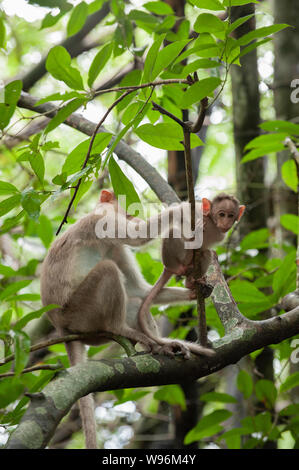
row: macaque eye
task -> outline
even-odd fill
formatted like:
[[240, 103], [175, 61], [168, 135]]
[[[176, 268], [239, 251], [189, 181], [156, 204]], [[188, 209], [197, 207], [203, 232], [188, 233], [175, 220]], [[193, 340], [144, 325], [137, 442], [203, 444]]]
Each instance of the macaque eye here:
[[236, 216], [233, 214], [229, 214], [229, 216], [228, 217], [232, 219], [233, 218]]
[[224, 212], [220, 212], [219, 215], [221, 217], [225, 217], [225, 213]]

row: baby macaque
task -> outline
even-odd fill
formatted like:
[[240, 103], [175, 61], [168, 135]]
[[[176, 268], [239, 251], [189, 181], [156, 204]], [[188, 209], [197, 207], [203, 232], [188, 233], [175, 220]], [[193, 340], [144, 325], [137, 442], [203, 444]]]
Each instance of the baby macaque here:
[[[188, 358], [190, 343], [168, 339], [161, 346], [156, 340], [159, 336], [158, 327], [148, 311], [142, 324], [155, 340], [141, 330], [138, 321], [138, 312], [144, 299], [148, 297], [152, 287], [145, 281], [129, 248], [141, 246], [152, 239], [149, 228], [152, 218], [146, 221], [130, 216], [119, 205], [112, 191], [103, 190], [95, 210], [75, 223], [53, 243], [43, 263], [41, 278], [41, 296], [44, 305], [55, 304], [61, 306], [48, 312], [49, 317], [60, 335], [72, 333], [82, 333], [92, 335], [83, 343], [95, 345], [101, 344], [110, 340], [96, 334], [106, 332], [127, 337], [135, 343], [139, 342], [152, 352], [172, 355], [178, 350]], [[96, 435], [92, 399], [90, 395], [80, 399], [80, 407], [87, 448], [96, 448]], [[191, 289], [175, 287], [164, 287], [155, 295], [154, 304], [164, 304], [193, 301], [194, 295]], [[178, 250], [178, 260], [173, 263], [166, 241], [163, 250], [163, 260], [175, 271], [177, 266], [187, 266], [190, 259], [190, 252]], [[82, 342], [77, 341], [65, 344], [71, 365], [83, 361], [85, 356], [84, 346]], [[174, 221], [186, 202], [166, 209], [155, 217], [160, 234], [164, 216], [171, 214]], [[214, 354], [208, 349], [195, 344], [193, 352], [204, 355]], [[115, 234], [109, 234], [109, 224], [116, 229]], [[134, 236], [138, 231], [144, 233], [143, 237]], [[179, 240], [174, 242], [180, 244]]]
[[[153, 287], [150, 293], [144, 300], [138, 313], [138, 319], [141, 330], [154, 341], [161, 345], [167, 345], [168, 339], [155, 336], [153, 332], [148, 329], [147, 322], [150, 307], [161, 290], [173, 275], [187, 275], [186, 285], [194, 291], [196, 282], [204, 284], [204, 276], [208, 269], [212, 256], [211, 252], [209, 248], [215, 244], [221, 242], [225, 237], [226, 232], [230, 229], [235, 222], [241, 218], [245, 209], [245, 205], [240, 205], [239, 201], [233, 196], [223, 193], [221, 193], [211, 201], [205, 198], [202, 199], [202, 207], [198, 210], [202, 210], [203, 220], [202, 227], [197, 227], [203, 230], [203, 234], [202, 243], [200, 251], [200, 267], [201, 279], [195, 279], [189, 271], [192, 267], [193, 251], [185, 248], [183, 239], [171, 238], [163, 240], [162, 247], [162, 260], [164, 265], [164, 269], [162, 274]], [[192, 343], [188, 343], [189, 350], [196, 353], [197, 344]], [[196, 203], [196, 210], [197, 212], [200, 203]]]

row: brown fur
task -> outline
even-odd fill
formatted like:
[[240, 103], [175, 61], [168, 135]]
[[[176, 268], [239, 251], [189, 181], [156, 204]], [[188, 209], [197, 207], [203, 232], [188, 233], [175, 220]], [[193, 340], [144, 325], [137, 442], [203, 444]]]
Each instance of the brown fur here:
[[[135, 343], [139, 342], [153, 352], [173, 354], [171, 347], [161, 348], [159, 344], [142, 331], [138, 323], [137, 315], [141, 304], [151, 290], [151, 286], [144, 279], [128, 246], [140, 246], [150, 241], [150, 237], [144, 238], [101, 238], [101, 233], [96, 236], [95, 227], [101, 216], [94, 211], [73, 225], [53, 243], [43, 263], [41, 277], [41, 294], [43, 305], [54, 303], [61, 306], [48, 312], [50, 319], [60, 334], [77, 333], [95, 333], [85, 344], [100, 344], [109, 340], [102, 337], [97, 337], [96, 333], [106, 332], [127, 337]], [[90, 395], [79, 401], [87, 448], [94, 448], [96, 444], [95, 425], [93, 415], [93, 405]], [[190, 290], [185, 288], [164, 287], [155, 298], [155, 304], [166, 304], [190, 301]], [[145, 222], [139, 219], [133, 219], [117, 206], [115, 199], [109, 200], [109, 195], [105, 192], [105, 202], [100, 202], [97, 207], [105, 208], [109, 217], [116, 211], [122, 222], [149, 225], [151, 220]], [[71, 365], [84, 360], [84, 347], [79, 341], [66, 345]], [[157, 326], [151, 315], [147, 315], [146, 324], [148, 331], [156, 337], [160, 336]], [[162, 215], [156, 217], [160, 223]], [[182, 345], [181, 350], [188, 352]], [[180, 210], [180, 205], [176, 209], [170, 210]]]
[[[153, 287], [147, 298], [145, 298], [138, 313], [138, 320], [141, 328], [144, 333], [159, 344], [169, 348], [186, 348], [188, 351], [181, 350], [187, 355], [189, 350], [195, 354], [212, 355], [213, 351], [202, 347], [193, 343], [179, 342], [178, 341], [170, 343], [168, 339], [155, 336], [147, 327], [147, 319], [151, 305], [160, 291], [166, 284], [173, 274], [185, 274], [193, 258], [193, 251], [184, 249], [184, 240], [171, 238], [163, 240], [162, 249], [162, 258], [164, 265], [164, 271]], [[225, 193], [222, 193], [214, 198], [212, 202], [205, 199], [201, 210], [203, 211], [203, 240], [201, 249], [200, 264], [200, 268], [201, 276], [204, 276], [211, 262], [212, 257], [209, 248], [215, 244], [221, 242], [224, 238], [227, 231], [232, 227], [233, 223], [242, 216], [245, 206], [240, 206], [239, 202], [236, 198]], [[189, 277], [186, 284], [192, 286], [197, 281], [191, 281]]]

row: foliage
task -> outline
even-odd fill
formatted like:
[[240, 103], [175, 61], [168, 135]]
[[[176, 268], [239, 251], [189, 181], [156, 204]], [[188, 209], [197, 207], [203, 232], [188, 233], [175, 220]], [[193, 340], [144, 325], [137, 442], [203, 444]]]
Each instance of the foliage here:
[[[182, 150], [182, 130], [178, 123], [152, 109], [152, 100], [181, 120], [183, 108], [195, 113], [202, 98], [209, 96], [212, 104], [226, 87], [229, 68], [240, 66], [240, 59], [254, 49], [272, 40], [274, 34], [288, 26], [284, 24], [263, 26], [237, 40], [231, 34], [237, 27], [251, 19], [251, 14], [230, 23], [230, 7], [251, 3], [243, 0], [189, 0], [190, 15], [180, 22], [177, 31], [172, 30], [177, 19], [171, 6], [161, 1], [145, 2], [139, 9], [121, 0], [112, 0], [109, 5], [110, 10], [98, 27], [106, 30], [105, 43], [86, 54], [85, 60], [74, 59], [63, 45], [48, 45], [49, 33], [63, 30], [68, 37], [78, 33], [91, 15], [105, 6], [104, 0], [96, 0], [88, 4], [83, 1], [74, 6], [66, 0], [35, 0], [31, 2], [47, 8], [34, 44], [20, 41], [23, 30], [31, 34], [31, 24], [0, 14], [0, 46], [6, 54], [13, 53], [9, 67], [9, 83], [1, 90], [0, 123], [3, 145], [8, 137], [20, 133], [37, 120], [34, 111], [25, 111], [18, 106], [23, 83], [14, 77], [17, 48], [22, 57], [36, 50], [47, 55], [46, 66], [48, 77], [35, 89], [39, 99], [37, 105], [56, 102], [56, 112], [45, 127], [13, 148], [1, 147], [0, 215], [2, 221], [0, 235], [9, 237], [16, 263], [3, 250], [0, 268], [0, 343], [5, 357], [15, 352], [14, 377], [0, 378], [0, 424], [7, 426], [16, 425], [26, 410], [29, 400], [23, 392], [40, 392], [56, 372], [47, 370], [22, 374], [29, 361], [30, 324], [52, 307], [41, 308], [38, 284], [38, 269], [45, 252], [49, 247], [76, 185], [78, 189], [74, 203], [75, 219], [93, 204], [97, 193], [97, 182], [109, 168], [110, 181], [116, 194], [126, 194], [129, 203], [138, 201], [140, 196], [135, 185], [112, 154], [121, 138], [130, 142], [139, 139], [155, 149]], [[298, 384], [298, 372], [272, 381], [262, 379], [254, 382], [250, 374], [241, 369], [236, 381], [239, 390], [250, 403], [262, 403], [263, 410], [243, 419], [240, 427], [227, 432], [224, 423], [233, 414], [226, 409], [226, 403], [233, 403], [236, 399], [220, 390], [202, 395], [201, 399], [205, 404], [204, 418], [185, 437], [186, 444], [199, 440], [212, 441], [230, 448], [250, 448], [262, 446], [265, 440], [279, 440], [289, 431], [294, 447], [298, 447], [298, 405], [289, 404], [278, 411], [277, 404], [289, 400], [290, 393]], [[234, 251], [228, 246], [217, 248], [233, 295], [242, 313], [252, 319], [262, 319], [265, 312], [275, 308], [284, 296], [295, 289], [295, 249], [288, 245], [278, 246], [268, 228], [248, 233]], [[284, 150], [286, 137], [298, 142], [299, 125], [285, 121], [268, 121], [261, 125], [262, 134], [247, 145], [243, 163]], [[97, 122], [104, 106], [113, 116], [113, 122], [104, 122], [106, 130], [88, 138], [75, 131], [68, 131], [63, 124], [72, 113], [89, 109], [90, 103], [97, 103]], [[118, 404], [150, 397], [149, 406], [160, 400], [185, 409], [186, 405], [182, 388], [170, 384], [155, 391], [122, 390], [113, 392]], [[165, 312], [175, 327], [172, 336], [184, 338], [191, 327], [197, 324], [196, 314], [183, 306], [168, 307]], [[147, 281], [154, 283], [161, 271], [161, 263], [155, 260], [157, 252], [155, 247], [136, 255]], [[101, 89], [108, 76], [120, 71], [117, 62], [122, 66], [142, 60], [142, 67], [129, 72], [114, 89]], [[297, 192], [298, 180], [296, 165], [291, 157], [281, 168], [281, 178], [292, 191]], [[68, 365], [64, 349], [56, 345], [42, 363], [46, 365]], [[208, 325], [218, 336], [224, 336], [223, 328], [212, 304], [207, 303]], [[285, 228], [298, 236], [298, 215], [284, 214], [279, 222]], [[276, 356], [284, 365], [291, 353], [289, 341], [274, 347]], [[269, 248], [283, 250], [285, 256], [268, 259], [264, 251]], [[176, 327], [181, 312], [187, 310], [191, 317], [186, 326]], [[195, 134], [191, 140], [192, 148], [204, 144]], [[11, 371], [11, 363], [0, 366], [0, 375]], [[216, 14], [227, 9], [228, 15], [224, 21]], [[91, 356], [103, 348], [91, 348]], [[157, 314], [161, 310], [154, 308], [152, 313]]]

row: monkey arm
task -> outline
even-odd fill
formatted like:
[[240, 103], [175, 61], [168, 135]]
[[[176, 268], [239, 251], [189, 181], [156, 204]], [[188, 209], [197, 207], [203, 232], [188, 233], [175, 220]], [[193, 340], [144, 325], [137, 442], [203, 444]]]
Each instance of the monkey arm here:
[[153, 301], [153, 304], [159, 304], [161, 305], [171, 303], [189, 303], [194, 301], [194, 299], [192, 299], [192, 294], [191, 290], [186, 288], [180, 287], [165, 287], [161, 289], [161, 290], [157, 295]]

